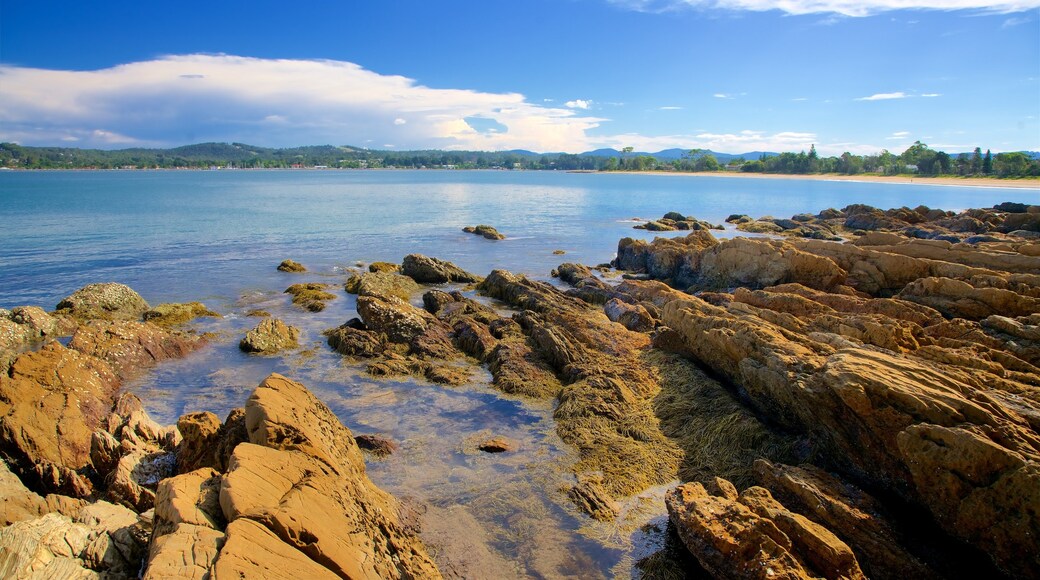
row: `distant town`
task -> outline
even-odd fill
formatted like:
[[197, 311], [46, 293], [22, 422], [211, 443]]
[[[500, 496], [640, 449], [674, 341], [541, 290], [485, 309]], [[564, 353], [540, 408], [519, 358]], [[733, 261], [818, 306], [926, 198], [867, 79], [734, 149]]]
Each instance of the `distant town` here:
[[884, 150], [872, 155], [819, 156], [813, 146], [808, 151], [776, 153], [760, 151], [732, 154], [699, 149], [669, 149], [654, 153], [636, 152], [630, 146], [621, 150], [601, 149], [580, 154], [556, 153], [538, 153], [522, 150], [495, 152], [425, 150], [413, 151], [376, 150], [346, 146], [309, 146], [289, 148], [267, 148], [238, 143], [205, 143], [166, 149], [137, 148], [113, 150], [21, 146], [13, 143], [0, 143], [0, 169], [193, 169], [225, 170], [238, 169], [348, 169], [515, 170], [696, 172], [733, 172], [774, 174], [909, 175], [1014, 178], [1040, 178], [1040, 152], [1004, 152], [994, 154], [979, 147], [970, 152], [950, 153], [935, 150], [918, 141], [902, 152], [895, 153]]

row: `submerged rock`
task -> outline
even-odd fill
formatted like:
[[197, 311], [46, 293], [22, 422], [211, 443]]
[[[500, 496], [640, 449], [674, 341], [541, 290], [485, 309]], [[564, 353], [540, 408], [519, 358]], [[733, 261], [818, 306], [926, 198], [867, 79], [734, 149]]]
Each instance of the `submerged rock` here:
[[203, 304], [199, 302], [183, 303], [167, 303], [161, 304], [147, 311], [142, 315], [145, 321], [165, 327], [173, 327], [182, 325], [200, 317], [213, 317], [220, 318], [219, 314], [209, 309]]

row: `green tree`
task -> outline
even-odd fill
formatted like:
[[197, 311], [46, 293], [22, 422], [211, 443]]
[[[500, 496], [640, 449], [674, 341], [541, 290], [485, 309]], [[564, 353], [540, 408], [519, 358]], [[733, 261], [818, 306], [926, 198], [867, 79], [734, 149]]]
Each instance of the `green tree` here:
[[979, 174], [982, 170], [982, 156], [980, 147], [976, 147], [973, 152], [971, 159], [971, 174]]
[[985, 175], [991, 175], [993, 172], [993, 162], [991, 153], [989, 149], [987, 149], [982, 165], [982, 170]]

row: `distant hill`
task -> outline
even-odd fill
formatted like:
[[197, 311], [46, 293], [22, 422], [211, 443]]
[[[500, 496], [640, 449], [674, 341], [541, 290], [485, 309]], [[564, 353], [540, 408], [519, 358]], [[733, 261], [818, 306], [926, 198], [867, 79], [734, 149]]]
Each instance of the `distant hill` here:
[[[641, 156], [650, 156], [665, 162], [681, 159], [689, 154], [690, 149], [672, 148], [653, 153], [645, 152], [639, 152], [623, 153], [613, 148], [603, 148], [579, 154], [579, 156], [590, 157], [623, 157], [627, 158]], [[704, 150], [703, 154], [712, 154], [720, 163], [725, 164], [735, 159], [742, 158], [749, 161], [759, 159], [764, 156], [768, 157], [780, 155], [778, 153], [757, 151], [735, 154], [717, 152], [710, 150]]]

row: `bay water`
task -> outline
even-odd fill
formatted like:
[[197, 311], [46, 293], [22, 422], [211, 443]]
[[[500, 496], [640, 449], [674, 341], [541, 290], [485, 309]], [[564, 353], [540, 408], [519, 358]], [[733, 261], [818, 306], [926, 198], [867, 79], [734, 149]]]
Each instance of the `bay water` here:
[[[187, 411], [209, 410], [222, 417], [272, 371], [300, 381], [318, 395], [355, 434], [376, 433], [397, 441], [401, 450], [388, 458], [367, 463], [372, 480], [398, 497], [411, 498], [427, 512], [424, 537], [442, 553], [465, 561], [473, 574], [484, 577], [600, 577], [638, 575], [635, 561], [659, 548], [665, 540], [662, 486], [628, 502], [618, 523], [599, 524], [576, 512], [565, 497], [573, 451], [555, 436], [551, 404], [505, 396], [489, 388], [490, 374], [478, 368], [470, 385], [451, 388], [411, 379], [374, 379], [326, 347], [321, 332], [356, 316], [354, 297], [341, 290], [349, 273], [372, 261], [400, 262], [404, 254], [419, 253], [447, 260], [482, 276], [498, 267], [548, 281], [550, 270], [566, 260], [593, 265], [612, 260], [620, 237], [651, 238], [656, 234], [632, 229], [634, 218], [656, 218], [671, 210], [719, 224], [731, 213], [783, 217], [861, 202], [882, 208], [923, 205], [947, 209], [990, 206], [1006, 201], [1040, 204], [1040, 190], [786, 179], [743, 179], [723, 177], [482, 171], [140, 171], [0, 172], [0, 309], [29, 304], [52, 309], [62, 298], [88, 283], [114, 281], [130, 285], [151, 303], [201, 301], [223, 317], [201, 319], [192, 326], [210, 335], [208, 346], [182, 360], [167, 363], [125, 386], [140, 395], [152, 416], [167, 425]], [[238, 339], [258, 321], [245, 313], [258, 308], [302, 329], [301, 349], [279, 357], [249, 356], [237, 350]], [[293, 282], [329, 282], [337, 296], [322, 313], [309, 313], [291, 305], [283, 290]], [[491, 456], [475, 450], [477, 442], [500, 435], [519, 442], [518, 452]], [[492, 224], [508, 238], [493, 242], [461, 231], [466, 225]], [[287, 274], [274, 269], [286, 257], [307, 265], [306, 274]]]

